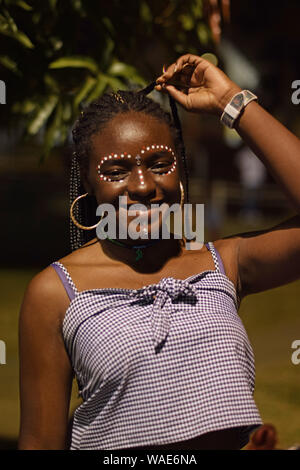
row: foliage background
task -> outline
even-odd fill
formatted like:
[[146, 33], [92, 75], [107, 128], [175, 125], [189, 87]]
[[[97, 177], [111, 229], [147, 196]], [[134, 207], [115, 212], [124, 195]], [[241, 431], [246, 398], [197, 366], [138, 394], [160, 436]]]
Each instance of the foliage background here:
[[[25, 136], [34, 136], [44, 127], [42, 159], [48, 156], [50, 150], [55, 144], [59, 145], [64, 143], [68, 135], [69, 129], [80, 108], [101, 95], [105, 91], [145, 85], [147, 81], [153, 81], [160, 71], [161, 58], [170, 62], [185, 51], [199, 53], [199, 46], [209, 43], [210, 31], [205, 20], [202, 0], [170, 1], [138, 1], [124, 2], [120, 0], [102, 1], [60, 0], [45, 0], [41, 2], [37, 0], [1, 0], [0, 31], [2, 35], [0, 50], [0, 62], [4, 68], [2, 72], [3, 79], [9, 84], [9, 116], [14, 124], [17, 116], [22, 116]], [[155, 49], [159, 49], [159, 53], [155, 55]]]

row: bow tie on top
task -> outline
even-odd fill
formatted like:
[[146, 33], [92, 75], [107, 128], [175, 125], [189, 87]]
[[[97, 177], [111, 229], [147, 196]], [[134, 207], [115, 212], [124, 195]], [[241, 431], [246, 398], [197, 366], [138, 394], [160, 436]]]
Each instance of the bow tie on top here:
[[172, 310], [172, 302], [180, 297], [191, 297], [195, 300], [197, 297], [197, 289], [187, 281], [170, 277], [168, 278], [164, 278], [157, 284], [150, 285], [133, 291], [131, 292], [131, 296], [135, 298], [147, 301], [154, 300], [153, 307], [151, 314], [151, 321], [153, 336], [156, 350], [166, 338], [170, 329], [171, 316]]

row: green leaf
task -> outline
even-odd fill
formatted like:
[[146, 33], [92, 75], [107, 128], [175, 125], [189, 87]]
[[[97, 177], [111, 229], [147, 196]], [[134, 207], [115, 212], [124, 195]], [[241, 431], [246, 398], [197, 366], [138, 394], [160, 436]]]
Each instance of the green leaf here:
[[67, 68], [65, 67], [74, 68], [85, 68], [90, 70], [91, 72], [96, 74], [98, 71], [98, 66], [95, 60], [89, 57], [83, 56], [66, 56], [58, 59], [54, 61], [49, 64], [49, 68], [54, 69]]
[[62, 48], [63, 46], [63, 41], [58, 37], [53, 36], [49, 38], [49, 42], [51, 43], [52, 48], [56, 51]]
[[0, 33], [14, 39], [20, 43], [27, 48], [34, 48], [34, 46], [28, 37], [23, 32], [19, 31], [14, 32], [7, 29], [1, 24], [0, 25]]
[[116, 91], [120, 89], [124, 88], [124, 83], [120, 80], [114, 77], [107, 77], [107, 82], [109, 86], [110, 86], [113, 91]]
[[149, 6], [145, 0], [144, 0], [140, 2], [140, 14], [142, 21], [144, 21], [146, 23], [151, 23], [153, 19], [153, 18], [150, 7]]
[[44, 82], [49, 89], [51, 93], [55, 94], [59, 93], [59, 85], [57, 81], [48, 73], [47, 72], [44, 76]]
[[103, 50], [100, 63], [100, 69], [102, 70], [106, 70], [112, 59], [112, 55], [115, 45], [114, 41], [109, 37], [107, 37], [106, 40], [105, 46], [103, 46]]
[[29, 48], [33, 48], [34, 46], [26, 34], [19, 30], [14, 20], [6, 9], [3, 9], [2, 14], [0, 14], [0, 32], [4, 35], [8, 36], [16, 40], [26, 47]]
[[3, 13], [3, 17], [1, 14], [1, 22], [6, 23], [7, 27], [8, 30], [12, 32], [17, 32], [18, 29], [16, 24], [7, 9], [3, 9], [2, 11]]
[[24, 1], [22, 0], [18, 0], [14, 3], [16, 3], [16, 5], [27, 11], [32, 11], [33, 8]]
[[17, 75], [20, 76], [22, 75], [20, 71], [18, 70], [17, 63], [7, 56], [0, 56], [0, 63], [5, 67]]
[[193, 4], [191, 5], [191, 9], [192, 15], [193, 15], [195, 19], [199, 19], [203, 17], [203, 0], [194, 0]]
[[93, 90], [89, 95], [87, 99], [88, 104], [89, 103], [95, 100], [103, 94], [108, 84], [107, 78], [105, 75], [101, 74], [99, 74], [97, 83]]
[[86, 16], [86, 13], [82, 4], [82, 1], [80, 0], [71, 0], [71, 2], [73, 9], [79, 13], [82, 17]]
[[82, 86], [78, 93], [76, 95], [73, 103], [74, 111], [78, 109], [79, 104], [83, 101], [86, 96], [91, 90], [97, 82], [98, 81], [94, 78], [90, 76], [88, 76]]
[[33, 44], [26, 34], [21, 31], [19, 31], [12, 36], [12, 37], [22, 44], [24, 46], [31, 49], [35, 47], [34, 46]]
[[199, 23], [197, 26], [197, 34], [201, 44], [207, 44], [209, 40], [210, 35], [208, 29], [204, 23]]
[[71, 120], [72, 116], [72, 107], [70, 102], [69, 101], [65, 101], [63, 104], [62, 118], [65, 123], [69, 124]]
[[57, 0], [49, 0], [49, 3], [50, 7], [53, 11], [56, 10], [57, 4]]
[[110, 75], [123, 77], [129, 80], [135, 81], [135, 82], [144, 86], [145, 84], [145, 80], [139, 74], [135, 68], [122, 62], [114, 62], [110, 67], [107, 72]]
[[191, 15], [185, 14], [183, 14], [179, 16], [179, 20], [180, 20], [184, 29], [188, 31], [193, 29], [194, 27], [194, 19]]
[[12, 107], [13, 114], [14, 113], [21, 114], [25, 114], [27, 115], [34, 111], [37, 107], [38, 106], [36, 100], [34, 101], [27, 99], [22, 102], [15, 102]]
[[112, 22], [111, 21], [108, 17], [102, 17], [101, 20], [103, 24], [112, 37], [115, 33], [115, 29]]
[[51, 123], [47, 128], [44, 138], [43, 152], [40, 159], [40, 164], [44, 162], [48, 157], [52, 148], [55, 146], [57, 139], [59, 139], [62, 120], [62, 104], [58, 101], [53, 119]]
[[46, 121], [51, 114], [56, 105], [58, 101], [58, 96], [56, 95], [50, 95], [46, 101], [43, 105], [38, 111], [34, 117], [30, 122], [28, 126], [27, 131], [30, 135], [34, 135], [39, 131]]

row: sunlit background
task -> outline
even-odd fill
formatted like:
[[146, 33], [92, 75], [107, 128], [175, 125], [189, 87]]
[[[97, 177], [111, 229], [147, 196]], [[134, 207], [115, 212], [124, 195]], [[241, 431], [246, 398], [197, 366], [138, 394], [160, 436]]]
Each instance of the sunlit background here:
[[[70, 129], [78, 112], [92, 99], [111, 89], [141, 87], [154, 80], [161, 72], [163, 64], [168, 64], [183, 53], [211, 54], [207, 58], [216, 62], [239, 85], [256, 93], [261, 104], [300, 138], [300, 104], [292, 103], [292, 82], [300, 79], [299, 60], [300, 42], [299, 29], [300, 1], [272, 2], [266, 0], [207, 2], [201, 0], [121, 2], [115, 0], [88, 2], [94, 6], [87, 6], [80, 0], [29, 2], [3, 1], [0, 7], [0, 79], [6, 84], [6, 104], [0, 104], [0, 193], [1, 203], [0, 338], [6, 345], [5, 364], [0, 360], [0, 449], [16, 449], [19, 424], [18, 316], [26, 285], [36, 273], [69, 252], [69, 187]], [[234, 130], [226, 130], [215, 117], [180, 112], [189, 164], [189, 185], [192, 202], [205, 203], [205, 236], [208, 241], [240, 232], [268, 228], [296, 213], [256, 156], [244, 145]], [[300, 339], [300, 281], [267, 292], [250, 296], [242, 302], [240, 314], [254, 348], [257, 375], [255, 396], [263, 421], [274, 425], [278, 434], [278, 448], [286, 448], [300, 441], [300, 366], [291, 362], [293, 340]], [[156, 91], [151, 96], [168, 108], [168, 103]], [[74, 383], [71, 411], [79, 404]], [[217, 4], [214, 10], [208, 5]]]

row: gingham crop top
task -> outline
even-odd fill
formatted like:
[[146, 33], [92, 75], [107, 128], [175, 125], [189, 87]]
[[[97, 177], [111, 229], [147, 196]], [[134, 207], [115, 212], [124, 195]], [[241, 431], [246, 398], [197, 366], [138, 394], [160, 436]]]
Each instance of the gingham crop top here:
[[240, 432], [240, 448], [247, 444], [250, 432], [263, 423], [253, 398], [255, 375], [253, 352], [248, 337], [238, 313], [238, 303], [234, 284], [226, 276], [220, 256], [212, 243], [207, 243], [215, 264], [215, 270], [208, 270], [181, 280], [172, 277], [162, 278], [159, 283], [138, 289], [106, 288], [78, 291], [67, 270], [59, 261], [51, 264], [63, 282], [71, 301], [63, 321], [63, 338], [78, 382], [79, 393], [84, 402], [75, 410], [72, 431], [71, 449], [103, 449], [108, 450], [167, 444], [190, 439], [212, 431], [238, 427]]

